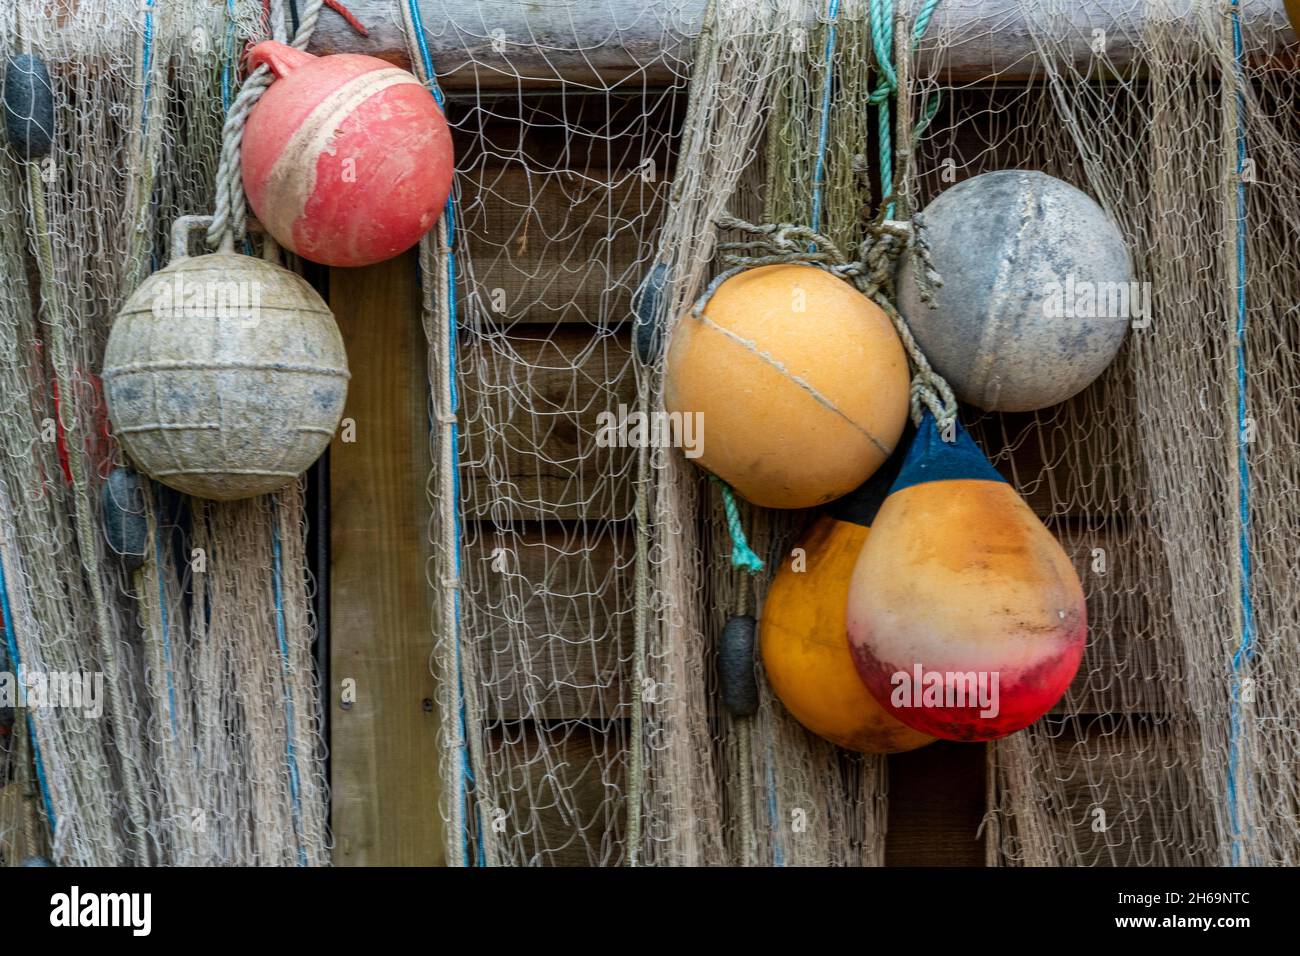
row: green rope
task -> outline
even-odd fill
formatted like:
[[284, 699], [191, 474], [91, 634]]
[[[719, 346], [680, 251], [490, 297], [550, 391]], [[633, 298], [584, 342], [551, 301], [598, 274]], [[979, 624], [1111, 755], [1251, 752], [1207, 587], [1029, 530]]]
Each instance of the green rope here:
[[743, 528], [734, 493], [729, 484], [714, 475], [710, 475], [710, 480], [720, 485], [729, 531], [733, 545], [731, 561], [733, 567], [745, 570], [752, 574], [761, 571], [765, 563], [749, 546]]
[[[897, 95], [898, 80], [893, 61], [894, 29], [893, 0], [871, 0], [869, 8], [872, 44], [877, 68], [881, 75], [881, 82], [869, 97], [869, 102], [878, 107], [878, 136], [880, 147], [880, 176], [885, 218], [894, 218], [894, 204], [892, 200], [894, 192], [892, 125], [890, 102]], [[911, 50], [916, 50], [941, 0], [927, 0], [914, 21], [911, 39]], [[939, 98], [937, 93], [928, 99], [922, 110], [921, 117], [912, 132], [913, 147], [938, 111]]]

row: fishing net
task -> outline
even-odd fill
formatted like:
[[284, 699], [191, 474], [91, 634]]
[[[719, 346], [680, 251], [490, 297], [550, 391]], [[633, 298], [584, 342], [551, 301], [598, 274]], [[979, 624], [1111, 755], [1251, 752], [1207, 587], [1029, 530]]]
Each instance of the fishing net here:
[[[765, 586], [810, 516], [739, 506], [737, 520], [764, 569], [736, 568], [724, 491], [674, 449], [636, 440], [629, 418], [663, 411], [663, 339], [721, 267], [719, 217], [810, 225], [852, 249], [888, 199], [903, 220], [957, 181], [993, 169], [1039, 168], [1092, 194], [1121, 226], [1152, 305], [1107, 375], [1074, 400], [1043, 412], [999, 415], [961, 409], [972, 434], [1073, 555], [1088, 597], [1090, 642], [1078, 680], [1052, 714], [989, 748], [984, 843], [990, 865], [1295, 863], [1300, 856], [1293, 676], [1300, 667], [1292, 560], [1297, 539], [1296, 248], [1300, 217], [1295, 76], [1279, 2], [1235, 8], [1183, 0], [997, 2], [869, 0], [494, 5], [398, 0], [366, 20], [374, 35], [393, 35], [445, 106], [458, 164], [450, 215], [423, 241], [419, 258], [429, 378], [431, 668], [438, 678], [441, 795], [449, 862], [473, 865], [879, 865], [884, 862], [889, 761], [837, 749], [804, 730], [772, 695], [757, 664], [758, 712], [738, 718], [721, 705], [716, 657], [727, 620], [761, 613]], [[0, 853], [7, 864], [42, 855], [66, 863], [326, 863], [329, 846], [303, 487], [234, 505], [199, 502], [147, 485], [148, 561], [131, 573], [105, 545], [100, 487], [121, 456], [108, 433], [96, 371], [117, 306], [162, 259], [165, 232], [178, 215], [213, 211], [226, 110], [239, 93], [238, 53], [249, 39], [292, 34], [320, 4], [233, 2], [87, 0], [57, 19], [26, 2], [0, 16], [5, 53], [35, 52], [51, 69], [58, 120], [50, 161], [0, 160], [0, 547], [9, 669], [104, 675], [104, 717], [71, 708], [0, 710]]]
[[[1121, 226], [1152, 304], [1109, 373], [1074, 401], [1034, 414], [963, 413], [979, 442], [1066, 546], [1086, 586], [1091, 624], [1086, 663], [1067, 697], [1035, 727], [988, 747], [987, 861], [992, 865], [1292, 862], [1297, 852], [1293, 707], [1284, 676], [1296, 667], [1288, 546], [1294, 539], [1294, 269], [1285, 265], [1296, 227], [1294, 77], [1284, 68], [1281, 8], [1252, 13], [1237, 52], [1231, 11], [1212, 4], [1137, 2], [1094, 11], [1056, 0], [1003, 4], [997, 17], [972, 16], [969, 3], [710, 3], [698, 22], [670, 24], [695, 38], [691, 67], [665, 52], [639, 69], [669, 73], [668, 89], [646, 88], [638, 71], [620, 84], [511, 72], [508, 57], [470, 54], [443, 80], [476, 92], [447, 100], [458, 135], [457, 306], [430, 298], [433, 330], [453, 322], [461, 352], [434, 390], [459, 389], [460, 507], [438, 498], [436, 586], [457, 584], [434, 659], [444, 682], [446, 803], [453, 860], [491, 863], [881, 864], [887, 791], [884, 759], [841, 752], [804, 732], [765, 688], [757, 715], [735, 719], [720, 706], [715, 668], [719, 636], [729, 616], [760, 611], [765, 583], [806, 516], [741, 508], [742, 526], [767, 568], [755, 576], [734, 570], [721, 492], [673, 449], [601, 447], [599, 414], [662, 409], [661, 348], [633, 357], [632, 311], [667, 329], [715, 274], [718, 215], [815, 225], [851, 249], [888, 193], [901, 219], [959, 180], [996, 168], [1038, 168], [1087, 190]], [[437, 7], [427, 39], [449, 18], [469, 50], [487, 50], [494, 36]], [[435, 474], [453, 466], [446, 430], [434, 443]], [[619, 37], [613, 30], [601, 50], [619, 60]]]
[[1037, 168], [1076, 184], [1098, 200], [1121, 227], [1150, 297], [1150, 316], [1136, 319], [1120, 358], [1102, 380], [1063, 406], [1030, 415], [979, 415], [973, 432], [1072, 553], [1089, 597], [1090, 639], [1081, 674], [1052, 716], [989, 748], [989, 858], [990, 863], [1144, 865], [1284, 864], [1296, 860], [1295, 697], [1286, 687], [1295, 666], [1295, 581], [1287, 553], [1295, 539], [1295, 352], [1296, 269], [1283, 265], [1297, 228], [1295, 74], [1276, 58], [1285, 24], [1279, 4], [1267, 16], [1257, 5], [1245, 31], [1235, 32], [1232, 7], [1156, 2], [1127, 6], [1100, 33], [1064, 1], [1016, 5], [1015, 18], [1032, 42], [1031, 55], [1012, 71], [1032, 78], [1020, 88], [941, 84], [949, 38], [937, 34], [913, 86], [916, 102], [941, 85], [942, 106], [917, 147], [915, 192], [922, 204], [951, 182], [992, 168]]
[[55, 112], [52, 149], [31, 161], [11, 147], [0, 159], [0, 324], [0, 403], [0, 558], [3, 562], [7, 657], [18, 675], [97, 675], [103, 679], [102, 715], [83, 707], [33, 705], [18, 712], [10, 734], [8, 775], [0, 778], [0, 854], [8, 864], [39, 857], [66, 864], [316, 864], [326, 861], [325, 784], [312, 650], [310, 581], [305, 568], [303, 491], [297, 486], [255, 501], [221, 504], [185, 499], [159, 485], [146, 485], [143, 502], [109, 503], [144, 510], [148, 529], [144, 566], [129, 571], [104, 537], [104, 480], [124, 458], [110, 435], [98, 372], [109, 327], [125, 296], [165, 258], [165, 234], [177, 216], [211, 211], [225, 99], [238, 84], [235, 57], [246, 41], [271, 32], [259, 2], [219, 4], [90, 0], [56, 12], [46, 4], [11, 4], [0, 17], [0, 42], [8, 58], [31, 53], [48, 68]]

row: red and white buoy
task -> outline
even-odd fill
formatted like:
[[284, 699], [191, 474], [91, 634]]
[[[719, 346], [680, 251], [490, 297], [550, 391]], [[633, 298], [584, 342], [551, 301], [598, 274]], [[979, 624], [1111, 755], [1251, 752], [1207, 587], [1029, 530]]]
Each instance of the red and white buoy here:
[[275, 41], [264, 41], [248, 51], [251, 68], [264, 64], [277, 76], [249, 114], [242, 142], [242, 178], [250, 207], [265, 229], [283, 246], [312, 261], [333, 266], [361, 266], [389, 259], [412, 247], [440, 218], [450, 190], [453, 164], [451, 137], [443, 113], [429, 91], [410, 73], [375, 57], [347, 54], [318, 57]]

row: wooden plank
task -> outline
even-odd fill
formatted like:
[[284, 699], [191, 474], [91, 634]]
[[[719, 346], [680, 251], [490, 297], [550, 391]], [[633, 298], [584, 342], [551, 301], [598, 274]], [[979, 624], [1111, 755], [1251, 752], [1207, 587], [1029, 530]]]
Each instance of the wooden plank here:
[[550, 523], [521, 526], [495, 531], [484, 525], [469, 529], [464, 551], [465, 578], [471, 585], [481, 582], [482, 593], [472, 596], [473, 644], [484, 679], [484, 707], [489, 719], [591, 719], [627, 715], [619, 709], [629, 692], [625, 685], [632, 670], [634, 539], [620, 526]]
[[[425, 535], [430, 511], [424, 491], [429, 468], [426, 368], [414, 255], [362, 269], [335, 269], [330, 272], [330, 301], [343, 334], [352, 374], [344, 417], [355, 421], [355, 442], [344, 441], [343, 429], [331, 445], [331, 736], [334, 862], [345, 865], [436, 865], [445, 861], [439, 808], [438, 727], [431, 670], [432, 622], [425, 568], [430, 549]], [[340, 693], [346, 681], [355, 682], [355, 702], [344, 707]]]
[[475, 288], [498, 324], [588, 322], [607, 326], [631, 320], [631, 297], [652, 254], [653, 227], [662, 214], [663, 188], [634, 170], [586, 174], [580, 170], [539, 173], [516, 163], [480, 170], [461, 179], [462, 236], [472, 262]]
[[469, 518], [507, 524], [512, 522], [575, 519], [622, 519], [632, 515], [635, 448], [598, 448], [599, 413], [637, 406], [629, 330], [596, 333], [581, 325], [516, 329], [510, 336], [466, 337], [460, 352], [463, 406], [463, 480], [470, 490], [466, 508]]
[[607, 179], [612, 172], [635, 170], [649, 175], [647, 160], [651, 160], [657, 182], [671, 183], [671, 166], [678, 144], [677, 137], [686, 107], [685, 90], [638, 90], [594, 96], [573, 95], [561, 90], [538, 90], [521, 97], [517, 90], [489, 91], [451, 96], [449, 108], [457, 170], [463, 176], [478, 176], [482, 170], [509, 165], [525, 159], [535, 174], [567, 172]]
[[[599, 90], [614, 85], [670, 84], [689, 71], [693, 42], [700, 30], [707, 0], [659, 0], [606, 0], [597, 4], [560, 0], [545, 3], [485, 2], [466, 4], [458, 0], [419, 0], [429, 51], [441, 84], [449, 89], [531, 86], [562, 81]], [[1148, 14], [1145, 6], [1124, 0], [1095, 0], [1038, 8], [1021, 0], [947, 0], [937, 8], [919, 49], [919, 70], [956, 83], [996, 78], [1009, 83], [1032, 78], [1037, 60], [1034, 24], [1060, 38], [1058, 57], [1077, 68], [1127, 70], [1132, 65]], [[311, 42], [313, 52], [361, 52], [406, 64], [407, 47], [392, 0], [352, 0], [350, 7], [371, 32], [362, 39], [337, 17], [324, 13]], [[1280, 56], [1292, 39], [1281, 0], [1255, 0], [1240, 9], [1246, 50], [1253, 61], [1263, 62]], [[1170, 0], [1161, 18], [1185, 21], [1194, 30], [1195, 0]], [[1098, 28], [1108, 37], [1104, 60], [1099, 60], [1092, 48]], [[807, 4], [803, 26], [810, 29], [822, 13], [819, 5]]]
[[983, 866], [985, 857], [984, 846], [977, 834], [985, 813], [985, 745], [940, 741], [917, 750], [888, 756], [889, 817], [886, 835], [885, 866]]

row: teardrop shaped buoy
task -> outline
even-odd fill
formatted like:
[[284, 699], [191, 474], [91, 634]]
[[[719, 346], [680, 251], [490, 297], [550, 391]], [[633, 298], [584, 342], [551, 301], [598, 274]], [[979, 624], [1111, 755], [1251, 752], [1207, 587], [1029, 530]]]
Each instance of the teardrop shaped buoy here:
[[643, 364], [651, 364], [660, 354], [662, 343], [662, 317], [659, 312], [668, 279], [668, 266], [664, 263], [659, 263], [654, 266], [638, 289], [634, 292], [632, 302], [634, 318], [634, 339], [639, 358]]
[[248, 55], [250, 67], [266, 65], [276, 77], [249, 113], [242, 142], [242, 175], [248, 201], [261, 224], [281, 245], [314, 262], [335, 266], [362, 266], [389, 259], [412, 247], [441, 218], [452, 183], [453, 147], [445, 116], [430, 92], [414, 75], [378, 58], [356, 54], [315, 56], [273, 40], [253, 45]]
[[849, 589], [848, 632], [858, 672], [871, 694], [902, 723], [935, 737], [966, 741], [997, 739], [1024, 728], [1050, 710], [1065, 693], [1080, 666], [1086, 640], [1086, 608], [1081, 583], [1064, 550], [1015, 490], [1002, 479], [960, 424], [954, 423], [953, 442], [944, 442], [932, 416], [926, 413], [899, 475], [878, 514], [857, 561]]
[[748, 615], [730, 617], [725, 625], [719, 649], [718, 667], [721, 693], [724, 704], [734, 716], [750, 716], [758, 710], [758, 693], [754, 670], [755, 618]]
[[21, 54], [9, 58], [6, 65], [3, 96], [6, 133], [10, 145], [19, 156], [29, 160], [42, 158], [49, 153], [54, 135], [54, 99], [51, 78], [45, 63], [39, 58], [29, 54]]
[[767, 591], [759, 621], [760, 648], [768, 682], [787, 710], [808, 730], [841, 747], [858, 752], [880, 754], [908, 751], [932, 742], [933, 738], [905, 726], [884, 709], [866, 689], [856, 670], [847, 635], [846, 604], [854, 566], [876, 514], [900, 468], [903, 455], [897, 452], [860, 488], [830, 505], [798, 542], [789, 559], [781, 563]]
[[144, 563], [147, 551], [148, 529], [143, 481], [138, 473], [128, 467], [117, 467], [110, 472], [101, 492], [105, 540], [110, 550], [128, 571], [134, 571]]

